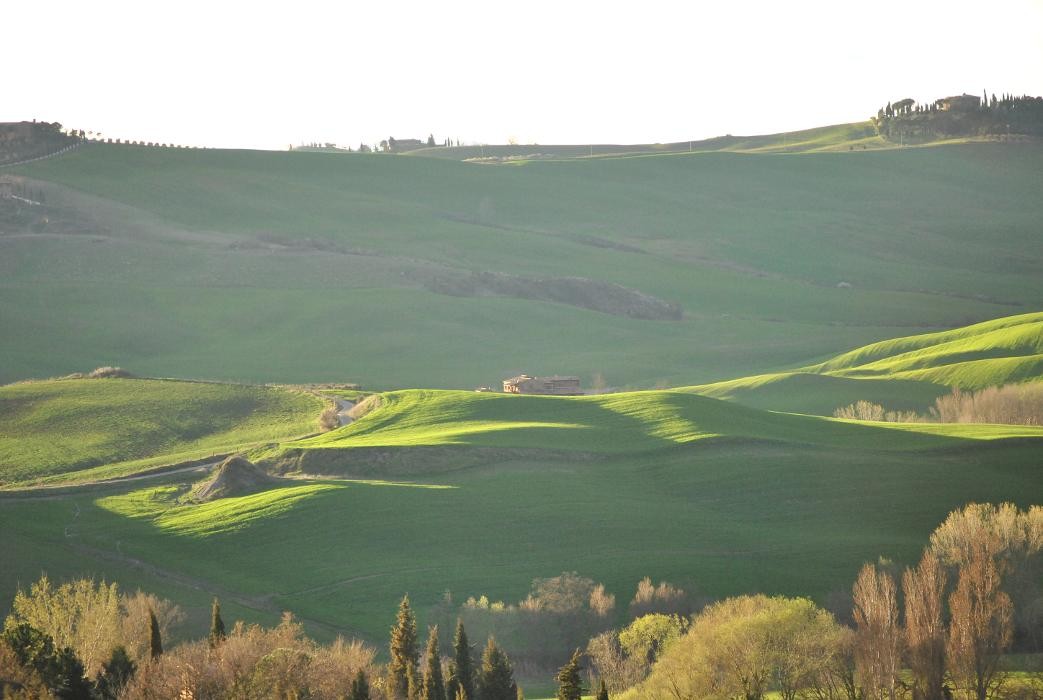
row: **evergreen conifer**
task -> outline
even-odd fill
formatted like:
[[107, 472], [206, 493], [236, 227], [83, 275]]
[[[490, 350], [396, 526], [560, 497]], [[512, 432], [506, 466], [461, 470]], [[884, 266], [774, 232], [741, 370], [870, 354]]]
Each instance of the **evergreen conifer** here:
[[559, 686], [556, 696], [557, 700], [581, 700], [582, 696], [582, 684], [580, 676], [580, 661], [581, 651], [577, 648], [566, 665], [561, 668], [556, 676]]
[[475, 700], [475, 673], [469, 641], [462, 620], [458, 618], [453, 642], [454, 654], [450, 668], [450, 677], [447, 683], [447, 700], [456, 700], [460, 690], [464, 690], [464, 697], [470, 700]]
[[517, 687], [513, 677], [513, 669], [507, 656], [497, 645], [494, 638], [490, 636], [482, 657], [482, 664], [478, 681], [478, 700], [517, 700]]
[[420, 696], [420, 700], [447, 700], [446, 689], [442, 672], [441, 659], [439, 652], [438, 629], [437, 625], [429, 629], [429, 634], [426, 653], [427, 661], [424, 672]]
[[211, 626], [210, 625], [209, 641], [210, 647], [214, 648], [226, 639], [226, 631], [224, 623], [220, 613], [220, 604], [218, 598], [214, 597], [212, 605]]
[[163, 652], [161, 636], [159, 624], [154, 612], [150, 607], [149, 612], [150, 638], [149, 647], [150, 658], [154, 660], [159, 658]]
[[[395, 625], [391, 628], [390, 645], [390, 660], [388, 665], [387, 692], [389, 700], [410, 700], [411, 692], [415, 693], [415, 677], [418, 657], [416, 621], [410, 606], [408, 594], [401, 601]], [[413, 682], [409, 682], [412, 676]]]

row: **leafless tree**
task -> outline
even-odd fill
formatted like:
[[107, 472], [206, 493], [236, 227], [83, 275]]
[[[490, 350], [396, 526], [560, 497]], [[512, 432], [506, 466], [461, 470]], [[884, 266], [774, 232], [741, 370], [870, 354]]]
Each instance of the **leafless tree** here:
[[895, 700], [898, 690], [903, 641], [901, 630], [898, 621], [897, 588], [893, 577], [888, 573], [878, 571], [874, 565], [867, 563], [862, 569], [853, 588], [854, 609], [853, 613], [857, 625], [855, 655], [857, 671], [866, 697], [870, 700], [884, 698]]
[[1001, 573], [992, 554], [996, 545], [984, 534], [971, 548], [969, 559], [960, 565], [958, 584], [949, 599], [951, 619], [946, 648], [949, 671], [957, 687], [977, 700], [983, 700], [997, 691], [1003, 680], [998, 667], [1000, 657], [1011, 643], [1013, 607], [1009, 596], [1001, 590]]
[[947, 578], [946, 572], [937, 558], [930, 550], [926, 550], [918, 566], [914, 569], [905, 569], [902, 580], [905, 616], [905, 640], [907, 651], [907, 658], [913, 677], [915, 695], [922, 700], [942, 700], [945, 674], [945, 657], [944, 594]]

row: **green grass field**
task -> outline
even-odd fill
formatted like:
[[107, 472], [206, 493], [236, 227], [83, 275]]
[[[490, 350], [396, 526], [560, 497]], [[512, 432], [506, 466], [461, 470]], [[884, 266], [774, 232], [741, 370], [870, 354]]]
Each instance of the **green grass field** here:
[[938, 396], [948, 393], [952, 387], [974, 391], [985, 387], [1016, 383], [1043, 378], [1043, 312], [1007, 317], [948, 331], [892, 339], [846, 352], [823, 362], [796, 370], [742, 378], [686, 388], [701, 395], [732, 400], [758, 408], [825, 415], [830, 415], [835, 408], [863, 399], [894, 409], [924, 412]]
[[[883, 554], [911, 564], [931, 531], [949, 511], [970, 500], [1012, 500], [1024, 506], [1043, 499], [1038, 460], [1043, 437], [970, 441], [962, 437], [889, 432], [888, 440], [876, 438], [879, 427], [816, 419], [822, 438], [815, 444], [746, 438], [713, 438], [637, 453], [619, 448], [580, 460], [534, 454], [463, 470], [422, 474], [396, 481], [332, 479], [296, 481], [264, 492], [190, 507], [176, 502], [181, 487], [126, 485], [107, 494], [73, 494], [43, 501], [0, 500], [5, 568], [0, 583], [8, 594], [46, 570], [54, 577], [90, 573], [156, 589], [186, 604], [204, 626], [207, 593], [222, 595], [238, 616], [273, 621], [281, 609], [293, 610], [321, 637], [340, 631], [360, 634], [382, 645], [397, 599], [407, 590], [420, 611], [430, 609], [449, 588], [458, 600], [483, 594], [510, 601], [522, 599], [532, 578], [573, 570], [602, 581], [625, 604], [641, 576], [666, 579], [711, 597], [753, 591], [824, 596], [849, 586], [862, 562]], [[462, 458], [470, 447], [457, 444]], [[850, 439], [859, 430], [866, 439]]]
[[[383, 648], [398, 597], [408, 592], [423, 621], [449, 589], [457, 601], [484, 594], [497, 601], [523, 599], [532, 579], [574, 570], [604, 583], [623, 609], [640, 577], [669, 580], [701, 596], [717, 597], [755, 591], [826, 598], [849, 587], [862, 563], [882, 555], [910, 565], [945, 514], [970, 501], [1012, 501], [1024, 507], [1043, 499], [1038, 457], [1043, 446], [1043, 427], [866, 423], [763, 410], [686, 391], [648, 391], [569, 398], [436, 390], [407, 390], [382, 393], [381, 405], [346, 427], [256, 453], [267, 464], [295, 455], [320, 455], [324, 476], [300, 472], [264, 491], [198, 504], [185, 503], [187, 474], [45, 496], [0, 498], [1, 593], [4, 599], [45, 572], [54, 578], [92, 575], [157, 592], [184, 605], [190, 616], [180, 635], [199, 636], [205, 628], [210, 595], [220, 596], [227, 618], [273, 623], [282, 610], [292, 610], [315, 636], [358, 635]], [[103, 408], [126, 417], [124, 401], [104, 406], [97, 401], [98, 388], [122, 394], [141, 384], [153, 399], [166, 388], [246, 390], [222, 385], [126, 380], [78, 380], [13, 385], [2, 390], [82, 390], [92, 397], [94, 422], [105, 424]], [[895, 341], [891, 351], [860, 355], [886, 357], [1008, 328], [1010, 346], [1032, 319], [1007, 319], [988, 328], [964, 329], [933, 339]], [[925, 383], [881, 377], [866, 379], [799, 374], [842, 382], [896, 383], [895, 395], [910, 397]], [[393, 469], [382, 458], [403, 456]], [[209, 410], [196, 394], [195, 412]]]
[[157, 466], [252, 447], [314, 432], [324, 402], [311, 394], [281, 389], [239, 385], [140, 379], [66, 379], [15, 384], [0, 387], [0, 486], [69, 483], [115, 477]]
[[[0, 231], [0, 381], [60, 375], [88, 366], [119, 364], [138, 374], [261, 382], [356, 382], [382, 393], [383, 405], [349, 426], [309, 439], [321, 401], [303, 394], [246, 386], [127, 380], [36, 382], [0, 387], [0, 480], [87, 480], [249, 444], [263, 464], [317, 467], [259, 493], [188, 506], [186, 475], [32, 496], [0, 494], [0, 606], [44, 571], [57, 578], [94, 574], [170, 597], [189, 609], [189, 636], [204, 634], [210, 597], [220, 595], [227, 618], [272, 622], [290, 609], [320, 638], [356, 633], [383, 647], [398, 599], [407, 591], [423, 614], [451, 592], [517, 602], [534, 579], [574, 570], [604, 583], [622, 608], [645, 575], [712, 597], [755, 591], [816, 597], [848, 589], [862, 563], [882, 555], [910, 564], [946, 513], [971, 501], [1043, 503], [1039, 458], [1043, 429], [1017, 426], [858, 423], [821, 417], [858, 398], [920, 411], [951, 386], [970, 388], [1042, 375], [1041, 144], [974, 143], [926, 148], [846, 150], [871, 137], [850, 125], [802, 132], [646, 152], [562, 153], [508, 167], [459, 162], [463, 152], [443, 157], [157, 149], [97, 145], [16, 169], [44, 192], [54, 225], [41, 233]], [[575, 398], [510, 396], [464, 391], [520, 373], [572, 374], [634, 391]], [[681, 317], [638, 318], [632, 310], [679, 304]], [[605, 289], [620, 305], [590, 308]]]
[[[99, 145], [17, 169], [47, 191], [47, 201], [70, 219], [89, 221], [91, 234], [0, 235], [0, 311], [5, 323], [0, 381], [62, 374], [87, 365], [120, 364], [142, 374], [256, 381], [356, 381], [377, 388], [473, 388], [519, 372], [600, 375], [614, 388], [682, 386], [787, 369], [880, 340], [1040, 309], [1043, 298], [1037, 275], [1043, 255], [1037, 224], [1043, 212], [1035, 187], [1043, 167], [1039, 144], [978, 143], [898, 150], [786, 154], [709, 152], [529, 163], [516, 167], [489, 167], [440, 159], [378, 155], [155, 149]], [[573, 277], [608, 284], [681, 305], [681, 320], [649, 320], [583, 307], [583, 295], [542, 298], [538, 294]], [[467, 286], [475, 273], [511, 274], [511, 284], [490, 293]]]
[[478, 160], [498, 158], [510, 162], [523, 162], [531, 160], [612, 157], [629, 157], [675, 153], [733, 152], [738, 153], [797, 153], [843, 151], [854, 149], [868, 149], [893, 148], [897, 145], [880, 137], [872, 123], [866, 122], [834, 125], [799, 131], [767, 135], [743, 136], [725, 136], [702, 140], [659, 144], [610, 145], [604, 144], [582, 145], [545, 145], [531, 144], [436, 147], [426, 147], [405, 152], [409, 155], [454, 160]]
[[[283, 445], [290, 448], [331, 449], [457, 445], [604, 453], [608, 454], [645, 452], [674, 447], [712, 438], [769, 440], [805, 446], [840, 446], [848, 448], [909, 451], [955, 445], [959, 442], [1011, 437], [1043, 437], [1042, 427], [1021, 426], [905, 424], [899, 432], [894, 424], [862, 424], [810, 416], [766, 412], [687, 393], [666, 390], [583, 397], [522, 396], [458, 391], [406, 390], [383, 395], [383, 405], [348, 426], [315, 437]], [[954, 441], [939, 441], [934, 437], [941, 430]]]

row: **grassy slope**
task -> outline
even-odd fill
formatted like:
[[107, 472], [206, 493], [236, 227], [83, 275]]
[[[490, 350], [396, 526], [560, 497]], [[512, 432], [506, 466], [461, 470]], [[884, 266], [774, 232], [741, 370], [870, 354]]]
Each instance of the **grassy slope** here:
[[[679, 385], [788, 367], [921, 327], [955, 326], [1043, 304], [1036, 276], [1043, 253], [1036, 229], [1043, 207], [1032, 188], [1043, 162], [1037, 145], [976, 144], [932, 149], [777, 156], [721, 153], [543, 163], [489, 168], [432, 159], [382, 156], [175, 150], [99, 146], [20, 169], [22, 173], [127, 204], [163, 225], [111, 221], [105, 237], [0, 238], [0, 310], [7, 328], [0, 379], [63, 373], [86, 364], [122, 364], [143, 373], [253, 380], [363, 380], [367, 385], [466, 387], [487, 384], [516, 372], [602, 374], [614, 386]], [[613, 282], [681, 304], [687, 314], [681, 322], [633, 320], [549, 302], [483, 297], [448, 297], [428, 290], [431, 280], [481, 270], [533, 276], [578, 276]]]
[[[427, 443], [571, 446], [601, 454], [576, 460], [548, 454], [442, 474], [427, 473], [413, 483], [327, 479], [277, 488], [258, 494], [188, 507], [175, 503], [178, 488], [127, 486], [108, 495], [72, 495], [41, 502], [0, 501], [1, 555], [13, 564], [0, 575], [4, 592], [37, 576], [43, 567], [56, 577], [84, 572], [149, 582], [203, 611], [198, 590], [217, 592], [252, 619], [274, 619], [280, 609], [290, 609], [310, 620], [317, 632], [353, 631], [382, 642], [398, 597], [407, 590], [421, 611], [435, 604], [448, 587], [458, 600], [483, 593], [512, 601], [522, 598], [531, 578], [573, 569], [602, 581], [625, 603], [641, 576], [661, 577], [713, 596], [756, 590], [818, 596], [849, 585], [862, 561], [884, 554], [911, 563], [931, 530], [952, 509], [970, 500], [1012, 500], [1024, 506], [1043, 498], [1038, 461], [1041, 438], [971, 440], [967, 437], [999, 437], [1000, 429], [956, 427], [956, 435], [926, 435], [855, 423], [769, 414], [692, 395], [658, 392], [598, 400], [541, 399], [552, 425], [532, 430], [528, 399], [450, 392], [393, 394], [387, 405], [340, 433], [341, 445]], [[732, 436], [678, 444], [704, 431]], [[473, 419], [505, 429], [472, 431]], [[560, 423], [578, 424], [597, 419], [599, 425], [560, 430]], [[456, 429], [443, 418], [452, 409]], [[407, 415], [403, 401], [417, 400]]]
[[489, 158], [493, 157], [514, 160], [549, 158], [566, 159], [570, 158], [613, 157], [652, 154], [699, 152], [720, 152], [757, 153], [842, 151], [851, 148], [887, 148], [896, 146], [878, 136], [871, 121], [834, 125], [793, 132], [750, 136], [725, 136], [695, 141], [660, 144], [611, 145], [607, 144], [579, 145], [540, 145], [532, 144], [438, 147], [426, 147], [409, 151], [407, 155], [456, 160]]
[[[889, 424], [865, 425], [808, 416], [766, 412], [687, 393], [655, 391], [573, 398], [450, 391], [406, 390], [383, 395], [383, 406], [343, 428], [287, 446], [307, 448], [398, 447], [448, 444], [508, 448], [528, 448], [605, 453], [647, 452], [716, 437], [770, 440], [807, 445], [841, 446], [855, 449], [914, 450], [956, 445], [958, 440], [939, 440], [930, 435], [931, 426], [913, 426], [909, 431], [895, 432]], [[948, 436], [970, 440], [1020, 436], [1043, 437], [1043, 427], [963, 425], [949, 429]]]
[[729, 399], [760, 408], [824, 414], [860, 399], [866, 399], [894, 409], [923, 411], [936, 397], [948, 392], [950, 387], [973, 390], [985, 387], [1040, 379], [1043, 375], [1043, 312], [1002, 318], [949, 331], [905, 337], [881, 342], [847, 352], [820, 363], [794, 371], [747, 377], [687, 388], [705, 396]]
[[323, 403], [314, 396], [275, 388], [156, 380], [126, 379], [82, 380], [28, 382], [0, 387], [0, 484], [72, 482], [126, 474], [146, 467], [201, 457], [312, 432]]

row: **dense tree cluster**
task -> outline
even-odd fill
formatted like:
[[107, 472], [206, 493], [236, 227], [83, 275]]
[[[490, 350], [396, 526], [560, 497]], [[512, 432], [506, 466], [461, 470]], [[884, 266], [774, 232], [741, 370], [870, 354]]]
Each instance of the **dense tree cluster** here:
[[1004, 95], [1000, 96], [984, 94], [980, 97], [963, 95], [940, 99], [930, 103], [918, 103], [910, 98], [890, 102], [879, 109], [874, 121], [881, 135], [895, 141], [910, 142], [961, 136], [1016, 135], [1043, 135], [1043, 97]]

